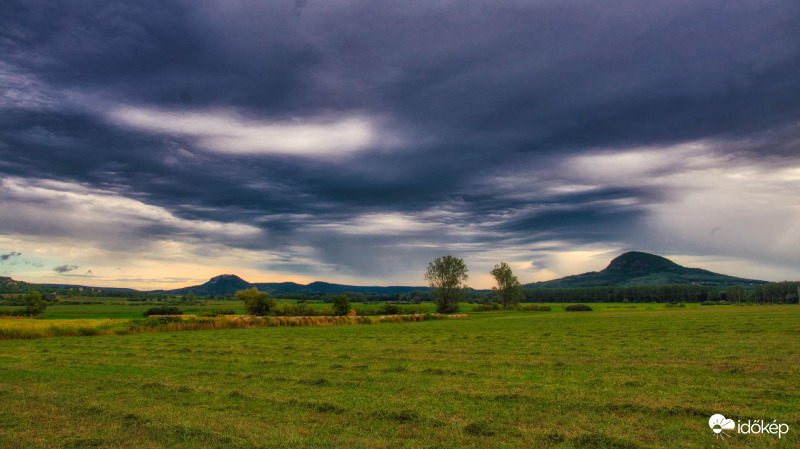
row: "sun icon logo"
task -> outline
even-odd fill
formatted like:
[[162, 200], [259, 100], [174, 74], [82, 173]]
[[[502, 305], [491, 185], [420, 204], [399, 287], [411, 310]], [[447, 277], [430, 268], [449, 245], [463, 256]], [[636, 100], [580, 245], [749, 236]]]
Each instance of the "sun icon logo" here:
[[709, 426], [712, 430], [717, 438], [722, 438], [723, 440], [725, 435], [729, 437], [731, 436], [723, 431], [726, 430], [731, 430], [735, 428], [735, 422], [731, 419], [726, 419], [722, 414], [716, 414], [711, 416], [709, 420]]

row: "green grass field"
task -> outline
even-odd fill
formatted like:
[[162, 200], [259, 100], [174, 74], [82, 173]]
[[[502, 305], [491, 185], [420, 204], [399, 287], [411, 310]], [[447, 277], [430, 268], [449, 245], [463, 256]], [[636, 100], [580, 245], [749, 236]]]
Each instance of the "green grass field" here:
[[[69, 301], [86, 302], [92, 304], [67, 304], [55, 303], [47, 308], [44, 315], [45, 319], [74, 319], [107, 318], [132, 319], [141, 318], [146, 310], [150, 308], [165, 305], [160, 303], [146, 303], [130, 301], [125, 299], [101, 297], [101, 298], [80, 297], [68, 299]], [[186, 314], [194, 314], [201, 311], [225, 309], [232, 309], [242, 314], [246, 312], [242, 301], [204, 300], [204, 305], [182, 305], [176, 306]], [[663, 309], [665, 304], [625, 304], [602, 303], [590, 305], [597, 310], [605, 310], [610, 308], [621, 311]], [[352, 303], [352, 306], [361, 309], [377, 309], [381, 303]], [[330, 308], [332, 304], [319, 302], [309, 302], [310, 306], [316, 309]], [[462, 311], [471, 312], [475, 305], [464, 303], [460, 306]], [[420, 306], [434, 312], [436, 306], [432, 303], [422, 303]], [[563, 310], [562, 303], [548, 304], [555, 311]], [[22, 306], [0, 306], [0, 310], [13, 310], [22, 308]], [[701, 307], [697, 304], [688, 304], [687, 307]], [[280, 302], [295, 302], [288, 300], [280, 300]]]
[[[354, 326], [235, 329], [113, 336], [65, 337], [0, 341], [0, 447], [200, 447], [347, 447], [384, 448], [407, 447], [581, 447], [618, 448], [657, 447], [799, 447], [800, 436], [800, 306], [709, 307], [691, 306], [681, 310], [640, 304], [631, 309], [602, 304], [595, 312], [565, 313], [556, 305], [551, 313], [477, 313], [468, 319]], [[760, 419], [787, 423], [791, 430], [784, 436], [731, 434], [724, 442], [716, 438], [708, 426], [708, 418], [717, 412], [735, 420]]]
[[[152, 307], [164, 306], [164, 303], [146, 303], [130, 301], [118, 298], [94, 298], [80, 297], [67, 300], [90, 304], [68, 304], [56, 303], [47, 307], [44, 315], [44, 319], [76, 319], [99, 318], [113, 318], [128, 319], [141, 318], [146, 310]], [[209, 300], [204, 300], [202, 305], [178, 305], [177, 307], [187, 314], [194, 314], [201, 311], [225, 309], [232, 309], [241, 314], [245, 313], [245, 307], [243, 301]], [[377, 309], [381, 304], [372, 303], [364, 304], [354, 302], [351, 306], [366, 309]], [[312, 302], [308, 305], [316, 309], [330, 308], [332, 304], [319, 302]], [[14, 310], [22, 308], [22, 306], [0, 306], [0, 310]], [[435, 311], [435, 304], [426, 302], [423, 306], [428, 308], [431, 312]], [[466, 311], [470, 311], [473, 305], [465, 304], [461, 307]], [[295, 301], [287, 300], [280, 300], [280, 302], [295, 303]]]

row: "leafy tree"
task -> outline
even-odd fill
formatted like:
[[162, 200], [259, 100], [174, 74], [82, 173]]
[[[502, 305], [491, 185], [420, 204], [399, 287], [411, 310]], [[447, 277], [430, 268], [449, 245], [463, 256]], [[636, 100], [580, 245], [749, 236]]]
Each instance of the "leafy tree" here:
[[25, 296], [25, 313], [29, 315], [38, 315], [44, 313], [48, 305], [47, 301], [43, 300], [40, 293], [37, 291], [32, 291]]
[[265, 316], [269, 314], [270, 310], [277, 306], [277, 302], [274, 298], [270, 298], [267, 292], [259, 292], [254, 286], [253, 289], [237, 291], [236, 294], [237, 299], [241, 300], [245, 303], [245, 307], [248, 314], [258, 316]]
[[429, 263], [427, 270], [425, 274], [425, 278], [432, 290], [432, 295], [435, 299], [438, 313], [453, 313], [459, 311], [458, 302], [463, 299], [467, 289], [466, 282], [468, 278], [468, 270], [463, 260], [454, 256], [448, 255], [436, 259]]
[[522, 291], [520, 282], [513, 273], [511, 267], [504, 261], [499, 264], [495, 265], [494, 269], [490, 272], [497, 282], [497, 287], [492, 288], [496, 292], [501, 304], [505, 307], [515, 306], [524, 296]]
[[344, 316], [348, 315], [350, 308], [350, 304], [346, 295], [344, 294], [339, 294], [333, 298], [333, 302], [332, 306], [335, 315], [340, 316]]

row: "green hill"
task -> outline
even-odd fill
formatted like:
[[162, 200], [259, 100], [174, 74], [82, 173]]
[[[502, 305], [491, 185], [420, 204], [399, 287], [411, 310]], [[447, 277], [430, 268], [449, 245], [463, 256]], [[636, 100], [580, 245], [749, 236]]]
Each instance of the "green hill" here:
[[235, 275], [225, 274], [213, 278], [204, 284], [165, 291], [156, 291], [174, 294], [186, 294], [190, 291], [199, 296], [234, 294], [238, 291], [253, 288], [275, 295], [286, 294], [335, 294], [349, 292], [372, 293], [384, 294], [407, 293], [414, 291], [427, 291], [428, 287], [391, 286], [387, 287], [369, 286], [356, 286], [336, 284], [316, 281], [306, 285], [291, 282], [269, 283], [250, 283]]
[[190, 290], [193, 294], [201, 296], [234, 294], [236, 291], [249, 289], [254, 286], [235, 275], [229, 274], [224, 274], [212, 278], [204, 284], [195, 286], [181, 288], [167, 291], [167, 293], [176, 294], [187, 294]]
[[643, 252], [632, 251], [623, 254], [612, 260], [604, 270], [597, 272], [590, 272], [548, 281], [526, 284], [524, 288], [567, 288], [648, 286], [688, 284], [696, 284], [710, 286], [721, 286], [764, 284], [768, 282], [724, 275], [702, 269], [684, 267], [660, 256]]

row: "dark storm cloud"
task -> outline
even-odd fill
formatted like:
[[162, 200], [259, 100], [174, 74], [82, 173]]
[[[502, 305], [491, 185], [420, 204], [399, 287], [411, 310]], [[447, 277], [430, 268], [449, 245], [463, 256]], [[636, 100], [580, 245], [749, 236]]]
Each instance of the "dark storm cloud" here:
[[[800, 38], [796, 30], [800, 15], [797, 1], [682, 1], [657, 4], [650, 2], [516, 2], [497, 4], [350, 1], [331, 4], [304, 1], [262, 2], [233, 0], [214, 2], [10, 2], [0, 17], [2, 96], [6, 106], [0, 106], [0, 173], [22, 179], [52, 179], [109, 192], [166, 210], [179, 220], [136, 221], [136, 237], [214, 239], [213, 232], [180, 232], [188, 221], [209, 221], [262, 227], [268, 238], [215, 237], [222, 243], [245, 248], [291, 252], [294, 245], [312, 243], [323, 263], [346, 265], [356, 272], [392, 271], [389, 255], [422, 250], [398, 248], [408, 238], [452, 245], [532, 242], [554, 238], [576, 243], [623, 241], [647, 216], [647, 207], [669, 199], [672, 192], [637, 178], [615, 180], [573, 194], [552, 190], [580, 178], [568, 167], [570, 158], [599, 151], [667, 147], [697, 140], [709, 141], [709, 154], [747, 154], [762, 165], [797, 153], [796, 126], [800, 113]], [[219, 114], [231, 110], [261, 124], [353, 115], [370, 119], [380, 137], [361, 151], [336, 157], [214, 152], [203, 146], [203, 130], [157, 131], [110, 118], [126, 107], [150, 112]], [[398, 213], [432, 226], [413, 235], [358, 237], [322, 226], [371, 215]], [[453, 227], [475, 224], [476, 232], [454, 235]], [[664, 176], [684, 169], [666, 165], [657, 175]], [[42, 233], [60, 231], [40, 222]], [[18, 219], [15, 233], [27, 227]]]

